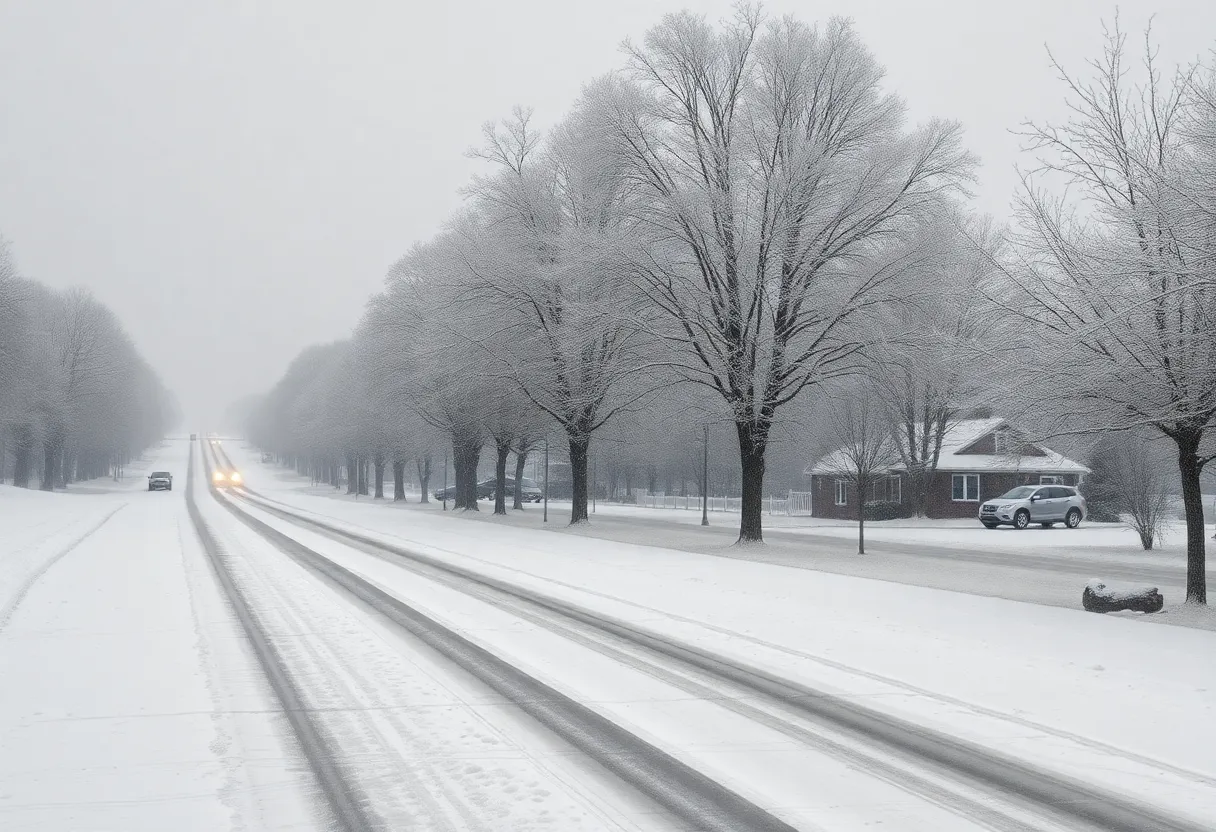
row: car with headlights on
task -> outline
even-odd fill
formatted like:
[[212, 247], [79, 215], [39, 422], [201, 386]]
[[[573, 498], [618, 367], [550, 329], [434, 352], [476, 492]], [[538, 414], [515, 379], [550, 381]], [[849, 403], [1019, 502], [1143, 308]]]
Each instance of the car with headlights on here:
[[232, 469], [224, 469], [216, 468], [212, 475], [212, 483], [214, 487], [218, 488], [239, 487], [243, 485], [243, 478], [239, 471]]
[[1069, 528], [1075, 528], [1087, 517], [1087, 505], [1084, 497], [1074, 487], [1058, 485], [1025, 485], [1016, 487], [997, 498], [983, 502], [979, 509], [979, 520], [986, 527], [991, 529], [1003, 525], [1010, 525], [1017, 529], [1025, 529], [1032, 523], [1037, 523], [1048, 529], [1056, 523], [1063, 523]]

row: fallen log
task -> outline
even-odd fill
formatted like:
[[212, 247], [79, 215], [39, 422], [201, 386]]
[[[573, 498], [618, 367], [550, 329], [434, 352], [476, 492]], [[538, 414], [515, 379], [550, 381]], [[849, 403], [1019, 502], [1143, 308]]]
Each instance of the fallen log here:
[[1104, 613], [1128, 610], [1146, 613], [1157, 613], [1163, 608], [1164, 599], [1156, 586], [1125, 587], [1111, 587], [1099, 580], [1092, 580], [1084, 589], [1082, 599], [1084, 609], [1091, 612]]

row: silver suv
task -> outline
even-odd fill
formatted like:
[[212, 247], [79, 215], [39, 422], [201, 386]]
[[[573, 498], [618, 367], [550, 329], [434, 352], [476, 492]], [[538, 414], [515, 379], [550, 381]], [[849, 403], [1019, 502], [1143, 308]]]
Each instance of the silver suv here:
[[1076, 528], [1087, 515], [1086, 501], [1075, 488], [1057, 485], [1028, 485], [1016, 487], [995, 499], [984, 502], [979, 508], [979, 520], [986, 528], [995, 528], [1000, 525], [1011, 525], [1018, 529], [1024, 529], [1033, 522], [1049, 529], [1054, 523], [1063, 522], [1069, 528]]

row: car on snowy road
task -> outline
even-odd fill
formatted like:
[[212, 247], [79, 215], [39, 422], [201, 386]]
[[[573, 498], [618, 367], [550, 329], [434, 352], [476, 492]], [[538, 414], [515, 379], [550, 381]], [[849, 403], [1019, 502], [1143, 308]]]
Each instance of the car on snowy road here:
[[239, 471], [233, 470], [217, 469], [213, 473], [212, 483], [214, 487], [218, 488], [237, 487], [243, 485], [243, 478]]
[[1069, 528], [1076, 528], [1087, 515], [1087, 505], [1084, 497], [1073, 487], [1057, 485], [1026, 485], [1016, 487], [997, 498], [981, 504], [978, 516], [984, 526], [991, 529], [1001, 525], [1010, 525], [1018, 529], [1025, 529], [1032, 523], [1038, 523], [1046, 529], [1061, 521]]
[[148, 478], [148, 491], [157, 491], [159, 490], [172, 491], [172, 473], [163, 471], [153, 471]]

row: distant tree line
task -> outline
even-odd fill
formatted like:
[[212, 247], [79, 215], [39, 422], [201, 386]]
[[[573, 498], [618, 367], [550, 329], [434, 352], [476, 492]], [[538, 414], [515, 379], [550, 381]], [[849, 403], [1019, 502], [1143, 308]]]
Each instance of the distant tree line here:
[[115, 474], [123, 464], [160, 439], [177, 418], [176, 403], [135, 347], [113, 312], [82, 289], [56, 291], [20, 276], [7, 246], [0, 240], [0, 483], [10, 479], [15, 486], [51, 490], [81, 480]]
[[[944, 436], [953, 422], [981, 407], [1013, 420], [1028, 438], [1070, 437], [1083, 448], [1106, 436], [1161, 436], [1173, 443], [1188, 529], [1188, 600], [1206, 601], [1200, 473], [1216, 455], [1210, 431], [1216, 420], [1216, 80], [1200, 65], [1164, 76], [1146, 39], [1143, 84], [1129, 78], [1124, 35], [1113, 29], [1092, 81], [1063, 74], [1072, 120], [1062, 125], [1027, 124], [1024, 135], [1038, 162], [1019, 190], [1016, 221], [1007, 230], [969, 212], [964, 200], [976, 166], [956, 124], [936, 119], [909, 126], [902, 101], [883, 86], [883, 69], [846, 20], [813, 25], [746, 7], [718, 26], [690, 13], [668, 15], [638, 43], [627, 43], [625, 66], [588, 84], [568, 115], [543, 133], [525, 108], [487, 127], [474, 154], [489, 166], [466, 187], [467, 203], [434, 238], [416, 245], [392, 267], [350, 340], [307, 350], [248, 415], [255, 440], [331, 482], [350, 469], [355, 492], [412, 462], [423, 482], [446, 447], [454, 465], [457, 506], [474, 510], [479, 461], [488, 451], [501, 484], [513, 459], [517, 475], [542, 438], [561, 443], [569, 470], [573, 524], [587, 520], [590, 473], [602, 457], [614, 475], [655, 488], [677, 470], [684, 489], [698, 434], [713, 425], [716, 461], [731, 458], [741, 502], [740, 543], [761, 541], [765, 482], [776, 464], [788, 484], [815, 444], [890, 436], [889, 455], [908, 472], [908, 501], [922, 514]], [[495, 511], [506, 511], [501, 487]]]

